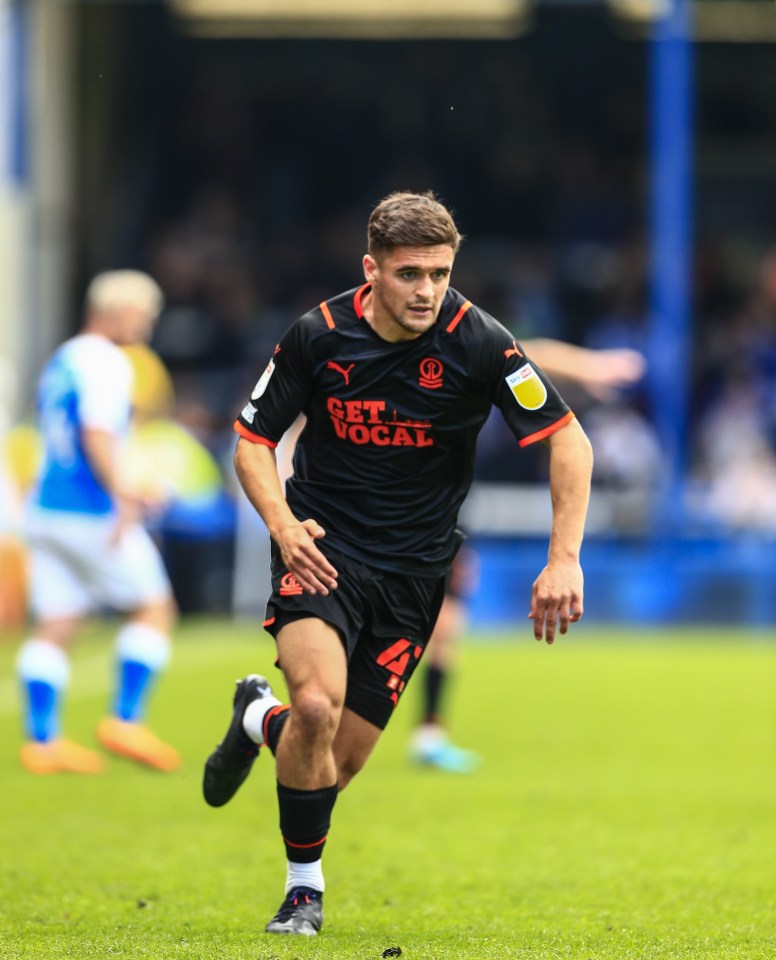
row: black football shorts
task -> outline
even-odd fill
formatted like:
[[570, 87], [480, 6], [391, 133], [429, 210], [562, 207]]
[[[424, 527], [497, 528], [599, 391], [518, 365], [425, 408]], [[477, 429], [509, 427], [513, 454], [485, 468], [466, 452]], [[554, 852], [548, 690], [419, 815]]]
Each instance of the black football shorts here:
[[326, 556], [339, 572], [338, 587], [326, 596], [304, 592], [294, 576], [283, 566], [278, 549], [272, 544], [272, 594], [268, 602], [264, 627], [275, 637], [283, 626], [295, 620], [311, 617], [320, 618], [338, 630], [348, 657], [348, 676], [345, 705], [355, 713], [381, 729], [385, 728], [396, 705], [423, 653], [436, 621], [445, 591], [445, 577], [418, 577], [380, 570], [338, 553], [327, 551]]

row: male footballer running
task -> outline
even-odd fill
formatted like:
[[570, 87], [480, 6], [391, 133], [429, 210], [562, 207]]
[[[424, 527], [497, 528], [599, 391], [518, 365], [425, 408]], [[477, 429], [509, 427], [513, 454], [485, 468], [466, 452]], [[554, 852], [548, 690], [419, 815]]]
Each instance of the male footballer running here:
[[[228, 802], [247, 777], [263, 744], [275, 755], [280, 826], [287, 857], [285, 899], [265, 931], [315, 936], [322, 926], [324, 882], [321, 860], [337, 795], [364, 766], [422, 656], [444, 597], [445, 581], [461, 540], [455, 522], [472, 480], [476, 439], [493, 405], [498, 406], [521, 448], [540, 441], [549, 447], [553, 516], [547, 563], [533, 584], [529, 612], [536, 639], [551, 643], [583, 614], [583, 577], [579, 559], [592, 470], [591, 446], [574, 416], [543, 372], [533, 364], [505, 327], [448, 285], [461, 238], [450, 212], [433, 195], [402, 192], [385, 197], [370, 214], [363, 285], [327, 300], [298, 320], [283, 337], [238, 418], [235, 463], [238, 478], [273, 538], [272, 585], [264, 626], [274, 636], [291, 703], [281, 704], [265, 678], [252, 674], [238, 682], [228, 732], [204, 765], [204, 799], [215, 808]], [[274, 448], [301, 412], [307, 419], [294, 453], [294, 473], [283, 493], [276, 466]]]

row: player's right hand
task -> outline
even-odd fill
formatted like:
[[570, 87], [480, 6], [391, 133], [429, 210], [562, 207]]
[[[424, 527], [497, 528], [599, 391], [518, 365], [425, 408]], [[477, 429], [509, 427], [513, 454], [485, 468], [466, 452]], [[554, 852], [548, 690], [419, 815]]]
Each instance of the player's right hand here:
[[568, 563], [559, 563], [555, 561], [546, 565], [533, 584], [529, 617], [533, 622], [534, 637], [538, 641], [544, 640], [549, 645], [554, 643], [557, 628], [562, 635], [568, 633], [569, 625], [580, 620], [583, 613], [583, 577], [582, 570], [578, 562]]
[[115, 521], [110, 538], [110, 546], [118, 546], [127, 531], [140, 522], [142, 515], [142, 505], [140, 499], [122, 488], [114, 493]]
[[336, 589], [338, 572], [317, 547], [316, 540], [325, 536], [325, 530], [314, 519], [308, 519], [302, 522], [290, 525], [275, 537], [285, 566], [295, 577], [305, 591], [314, 594], [328, 595], [331, 590]]

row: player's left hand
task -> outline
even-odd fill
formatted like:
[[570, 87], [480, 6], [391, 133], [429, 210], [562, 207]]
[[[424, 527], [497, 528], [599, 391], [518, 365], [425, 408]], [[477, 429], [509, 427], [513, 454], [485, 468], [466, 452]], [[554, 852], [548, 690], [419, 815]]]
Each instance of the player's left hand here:
[[140, 492], [123, 486], [114, 493], [114, 500], [116, 512], [115, 522], [109, 541], [112, 546], [117, 546], [121, 541], [128, 530], [142, 522], [144, 517], [150, 516], [154, 512], [160, 512], [165, 502], [161, 496], [152, 496], [146, 491]]
[[614, 348], [610, 349], [590, 350], [584, 364], [580, 364], [579, 382], [594, 397], [604, 403], [616, 399], [623, 389], [635, 384], [644, 376], [646, 369], [646, 358], [638, 351], [627, 348]]
[[561, 634], [566, 634], [570, 624], [578, 621], [583, 615], [583, 574], [579, 562], [550, 563], [542, 570], [533, 585], [529, 618], [533, 620], [534, 635], [537, 641], [545, 640], [548, 645], [554, 642], [557, 628]]

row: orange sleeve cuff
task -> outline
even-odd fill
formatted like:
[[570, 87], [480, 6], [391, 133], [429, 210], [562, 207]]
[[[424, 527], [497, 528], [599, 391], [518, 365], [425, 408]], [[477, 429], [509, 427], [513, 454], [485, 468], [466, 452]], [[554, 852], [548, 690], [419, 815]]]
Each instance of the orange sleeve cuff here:
[[575, 418], [575, 414], [571, 410], [559, 420], [547, 427], [525, 437], [519, 441], [519, 446], [523, 448], [543, 439], [552, 434], [566, 425]]
[[251, 442], [268, 446], [274, 449], [278, 444], [264, 437], [258, 435], [249, 430], [237, 419], [234, 423], [233, 427], [236, 433], [241, 437]]

